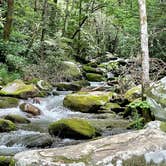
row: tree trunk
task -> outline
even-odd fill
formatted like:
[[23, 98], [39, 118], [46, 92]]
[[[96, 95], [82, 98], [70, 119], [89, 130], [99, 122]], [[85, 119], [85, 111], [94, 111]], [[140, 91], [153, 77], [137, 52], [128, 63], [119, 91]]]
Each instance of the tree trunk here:
[[68, 28], [68, 24], [69, 10], [69, 0], [66, 0], [66, 7], [65, 12], [64, 25], [63, 32], [62, 36], [65, 36]]
[[7, 6], [7, 11], [6, 22], [4, 26], [4, 36], [3, 37], [4, 41], [9, 41], [10, 36], [11, 32], [13, 18], [14, 6], [14, 0], [8, 0], [7, 2], [8, 8]]
[[42, 15], [42, 26], [41, 39], [40, 38], [41, 42], [41, 60], [45, 59], [44, 58], [44, 48], [45, 50], [44, 46], [44, 42], [46, 31], [47, 18], [47, 14], [48, 2], [47, 0], [44, 0], [43, 8]]
[[141, 33], [141, 47], [142, 63], [142, 100], [144, 97], [143, 98], [144, 94], [144, 93], [149, 84], [149, 56], [148, 39], [148, 32], [147, 23], [146, 6], [146, 0], [138, 0], [139, 4], [140, 21]]

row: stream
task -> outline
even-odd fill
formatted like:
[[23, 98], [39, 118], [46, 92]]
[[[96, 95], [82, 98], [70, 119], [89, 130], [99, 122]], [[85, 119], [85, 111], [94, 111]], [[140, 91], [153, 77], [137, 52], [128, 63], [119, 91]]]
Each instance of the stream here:
[[[75, 117], [79, 117], [89, 119], [97, 119], [96, 114], [91, 114], [78, 112], [74, 112], [68, 109], [63, 106], [63, 100], [66, 95], [73, 92], [59, 91], [58, 92], [59, 95], [55, 96], [51, 95], [47, 97], [43, 98], [41, 98], [41, 103], [39, 104], [33, 104], [33, 100], [32, 99], [24, 100], [20, 100], [20, 104], [24, 102], [30, 103], [34, 105], [40, 109], [41, 111], [41, 115], [34, 117], [28, 117], [28, 114], [23, 112], [19, 109], [19, 105], [17, 108], [4, 109], [0, 109], [0, 117], [10, 114], [13, 114], [20, 115], [27, 118], [32, 122], [28, 124], [17, 124], [17, 129], [18, 130], [7, 133], [0, 133], [0, 155], [10, 156], [22, 151], [24, 151], [30, 149], [44, 148], [57, 147], [79, 143], [84, 141], [79, 140], [65, 139], [55, 138], [51, 137], [48, 133], [48, 125], [52, 122], [54, 122], [63, 118]], [[105, 83], [100, 83], [94, 82], [90, 84], [92, 87], [96, 87], [101, 85]], [[120, 131], [118, 132], [122, 132], [124, 131]]]

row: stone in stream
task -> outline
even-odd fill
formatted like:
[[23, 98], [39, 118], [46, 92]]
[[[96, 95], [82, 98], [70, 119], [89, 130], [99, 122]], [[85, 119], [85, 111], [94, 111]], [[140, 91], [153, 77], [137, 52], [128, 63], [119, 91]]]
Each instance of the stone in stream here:
[[106, 104], [111, 98], [113, 94], [112, 92], [105, 92], [95, 91], [93, 92], [79, 92], [71, 94], [69, 94], [65, 97], [63, 102], [64, 106], [69, 108], [73, 110], [74, 111], [78, 111], [82, 112], [87, 113], [97, 112], [100, 108], [102, 106]]
[[9, 132], [17, 129], [16, 128], [16, 127], [14, 123], [8, 120], [2, 119], [0, 119], [0, 133], [3, 132]]
[[81, 81], [66, 82], [61, 82], [56, 85], [58, 91], [77, 91], [81, 90], [82, 87], [90, 86], [90, 83], [86, 80], [79, 80]]
[[88, 81], [97, 82], [105, 81], [105, 79], [103, 75], [94, 73], [86, 73], [86, 77]]
[[23, 103], [19, 106], [22, 111], [33, 115], [36, 116], [41, 114], [41, 110], [33, 105], [28, 103]]
[[18, 145], [28, 148], [32, 148], [36, 147], [41, 148], [49, 147], [53, 142], [53, 140], [51, 136], [47, 133], [43, 133], [31, 131], [17, 130], [19, 131], [13, 131], [9, 133], [0, 133], [0, 146], [3, 145], [8, 147], [12, 147]]
[[92, 73], [103, 74], [103, 70], [99, 69], [101, 68], [92, 67], [88, 65], [83, 65], [83, 70], [87, 73]]
[[49, 133], [52, 135], [57, 136], [61, 138], [65, 138], [82, 139], [90, 139], [98, 135], [100, 135], [94, 127], [87, 121], [82, 119], [76, 118], [73, 118], [69, 119], [63, 119], [56, 122], [50, 124], [49, 127]]
[[31, 123], [29, 122], [31, 121], [26, 118], [22, 116], [13, 114], [8, 114], [10, 115], [3, 116], [4, 119], [12, 121], [14, 123]]
[[8, 97], [0, 97], [0, 108], [8, 108], [17, 107], [19, 102], [20, 101], [16, 98]]
[[45, 165], [50, 166], [67, 166], [71, 165], [76, 166], [109, 166], [113, 165], [128, 166], [141, 166], [148, 165], [146, 166], [155, 165], [153, 166], [161, 165], [165, 166], [166, 162], [166, 149], [165, 151], [166, 143], [166, 133], [160, 130], [160, 122], [156, 121], [149, 123], [145, 129], [137, 131], [130, 132], [107, 137], [76, 145], [58, 148], [48, 149], [44, 149], [28, 151], [22, 152], [15, 155], [14, 158], [17, 166], [30, 166], [28, 165], [43, 166]]
[[155, 83], [152, 84], [146, 93], [147, 97], [147, 101], [151, 107], [151, 109], [153, 112], [156, 119], [162, 120], [166, 121], [166, 77], [163, 78]]
[[27, 85], [21, 80], [16, 80], [14, 81], [10, 83], [9, 83], [0, 90], [0, 95], [9, 96], [19, 97], [25, 99], [29, 98], [30, 97], [34, 97], [39, 95], [39, 91], [36, 86], [32, 84], [28, 85]]

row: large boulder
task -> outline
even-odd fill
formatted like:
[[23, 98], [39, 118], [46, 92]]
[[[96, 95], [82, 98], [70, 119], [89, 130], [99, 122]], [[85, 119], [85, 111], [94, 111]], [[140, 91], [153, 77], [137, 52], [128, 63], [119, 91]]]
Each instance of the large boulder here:
[[114, 165], [119, 166], [142, 166], [146, 165], [148, 166], [152, 165], [156, 166], [161, 164], [162, 165], [166, 165], [166, 153], [165, 149], [166, 145], [166, 133], [160, 130], [159, 125], [160, 127], [160, 122], [151, 122], [146, 129], [135, 131], [107, 137], [76, 145], [58, 148], [48, 149], [44, 149], [29, 151], [22, 152], [15, 155], [14, 157], [17, 166], [25, 165], [26, 166], [30, 165], [41, 166], [47, 165], [48, 166], [67, 166], [71, 165], [80, 166], [110, 166]]
[[0, 119], [0, 132], [8, 132], [12, 131], [16, 129], [16, 127], [14, 123], [8, 120]]
[[35, 116], [40, 115], [41, 111], [40, 109], [33, 105], [28, 103], [23, 103], [19, 106], [22, 111], [33, 115]]
[[151, 107], [151, 109], [154, 113], [156, 119], [158, 119], [166, 121], [166, 77], [164, 77], [164, 78], [155, 83], [152, 84], [146, 94], [147, 96], [147, 101]]
[[64, 106], [69, 108], [73, 110], [74, 111], [87, 112], [91, 113], [92, 112], [97, 112], [100, 108], [102, 106], [108, 102], [111, 98], [113, 94], [112, 92], [104, 92], [96, 91], [94, 92], [79, 92], [71, 94], [69, 94], [65, 97], [63, 102]]
[[29, 98], [30, 97], [34, 97], [38, 95], [39, 95], [39, 91], [36, 86], [32, 84], [28, 85], [27, 85], [21, 80], [16, 80], [14, 81], [10, 83], [9, 83], [0, 90], [0, 95], [4, 95], [9, 96], [19, 97], [25, 99]]
[[63, 69], [65, 70], [65, 74], [68, 80], [77, 80], [81, 78], [82, 78], [82, 74], [80, 69], [78, 65], [76, 63], [69, 61], [64, 61], [63, 64]]
[[8, 97], [0, 97], [0, 108], [8, 108], [17, 107], [19, 102], [20, 101], [16, 98]]
[[97, 131], [96, 130], [88, 121], [81, 119], [71, 118], [73, 119], [63, 119], [58, 121], [51, 124], [50, 123], [49, 129], [49, 133], [52, 135], [57, 136], [63, 138], [83, 139], [89, 139], [95, 137], [97, 135]]

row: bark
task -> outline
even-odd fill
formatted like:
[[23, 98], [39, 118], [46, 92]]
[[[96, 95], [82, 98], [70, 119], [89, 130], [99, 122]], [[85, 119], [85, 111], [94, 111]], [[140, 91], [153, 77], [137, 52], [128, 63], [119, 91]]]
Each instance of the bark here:
[[138, 0], [139, 4], [140, 21], [141, 33], [141, 48], [142, 64], [142, 99], [144, 94], [144, 93], [149, 84], [149, 56], [148, 39], [148, 27], [147, 23], [146, 6], [146, 0]]
[[42, 25], [41, 40], [41, 59], [44, 59], [44, 43], [46, 31], [47, 18], [47, 14], [48, 2], [47, 0], [44, 0], [43, 8], [42, 15]]
[[9, 41], [10, 36], [11, 32], [13, 19], [14, 5], [14, 0], [8, 0], [7, 3], [7, 7], [8, 5], [7, 9], [6, 24], [5, 22], [4, 29], [4, 36], [3, 37], [4, 41]]

